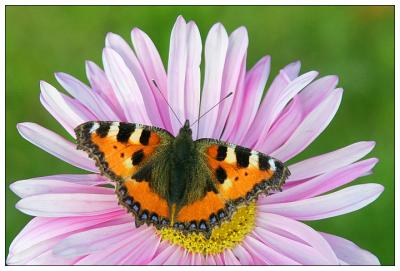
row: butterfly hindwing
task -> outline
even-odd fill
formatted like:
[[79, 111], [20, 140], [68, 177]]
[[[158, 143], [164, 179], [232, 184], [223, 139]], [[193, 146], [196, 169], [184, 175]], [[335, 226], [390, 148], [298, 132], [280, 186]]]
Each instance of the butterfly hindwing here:
[[93, 121], [82, 124], [75, 129], [77, 137], [78, 148], [87, 152], [95, 161], [102, 174], [116, 182], [116, 189], [119, 199], [119, 203], [126, 207], [128, 211], [135, 214], [136, 224], [151, 223], [157, 226], [162, 225], [168, 216], [167, 202], [150, 188], [150, 180], [144, 176], [139, 179], [136, 175], [145, 175], [145, 165], [151, 158], [156, 151], [159, 151], [174, 138], [168, 132], [159, 128], [137, 124], [121, 122], [99, 121]]

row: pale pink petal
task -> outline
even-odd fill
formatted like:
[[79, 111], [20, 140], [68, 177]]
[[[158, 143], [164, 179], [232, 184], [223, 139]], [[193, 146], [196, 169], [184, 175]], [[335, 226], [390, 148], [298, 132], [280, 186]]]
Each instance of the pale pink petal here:
[[164, 66], [162, 62], [161, 58], [155, 46], [151, 40], [146, 33], [137, 28], [134, 28], [131, 33], [131, 37], [136, 54], [139, 61], [151, 88], [154, 94], [164, 124], [164, 128], [172, 132], [171, 121], [169, 118], [169, 109], [167, 105], [157, 89], [152, 82], [152, 80], [155, 80], [158, 86], [164, 97], [168, 98], [167, 85], [167, 77]]
[[359, 142], [345, 147], [332, 152], [310, 158], [291, 165], [290, 164], [289, 168], [291, 175], [287, 182], [292, 182], [312, 177], [321, 174], [332, 171], [339, 168], [350, 164], [360, 159], [369, 153], [375, 146], [375, 142], [371, 141], [366, 141], [364, 142]]
[[[110, 243], [110, 246], [106, 249], [101, 250], [97, 252], [90, 254], [84, 258], [80, 261], [75, 264], [80, 265], [121, 265], [125, 263], [128, 259], [132, 251], [138, 249], [139, 246], [146, 246], [146, 241], [149, 240], [149, 245], [154, 245], [154, 242], [152, 242], [154, 235], [154, 231], [144, 231], [139, 235], [127, 235], [125, 239], [114, 243]], [[150, 247], [150, 252], [152, 249]], [[144, 263], [147, 264], [147, 262]]]
[[78, 261], [79, 261], [81, 257], [73, 258], [67, 258], [61, 257], [54, 255], [52, 251], [48, 250], [42, 254], [23, 264], [26, 265], [73, 265]]
[[225, 265], [240, 265], [240, 263], [239, 261], [230, 249], [226, 249], [222, 254], [224, 259]]
[[373, 158], [361, 161], [324, 174], [309, 180], [302, 184], [264, 198], [258, 203], [265, 204], [287, 202], [291, 202], [320, 195], [321, 194], [332, 190], [365, 175], [370, 174], [371, 169], [375, 166], [378, 161], [376, 158]]
[[291, 135], [295, 129], [296, 129], [303, 119], [303, 112], [302, 105], [297, 96], [295, 96], [292, 101], [287, 107], [282, 114], [276, 121], [267, 134], [265, 141], [260, 147], [264, 153], [268, 154], [275, 150], [283, 144]]
[[217, 265], [217, 263], [214, 256], [212, 255], [206, 255], [205, 258], [205, 264], [208, 265]]
[[39, 180], [56, 180], [78, 184], [90, 186], [93, 186], [106, 184], [110, 184], [110, 180], [98, 174], [63, 174], [61, 175], [53, 175], [34, 178], [34, 179]]
[[320, 252], [314, 248], [286, 237], [282, 236], [266, 230], [259, 227], [254, 228], [254, 233], [258, 238], [258, 239], [268, 246], [290, 258], [298, 262], [303, 265], [320, 265], [335, 264], [338, 262], [331, 262]]
[[40, 84], [41, 92], [40, 99], [43, 105], [46, 109], [64, 128], [71, 135], [75, 138], [74, 128], [80, 124], [88, 120], [83, 116], [76, 112], [80, 110], [75, 110], [71, 108], [71, 104], [65, 100], [66, 96], [61, 93], [47, 82], [41, 81]]
[[126, 41], [121, 37], [113, 33], [108, 33], [106, 39], [106, 46], [114, 50], [120, 55], [131, 72], [135, 80], [140, 91], [147, 110], [146, 111], [151, 121], [152, 125], [159, 127], [164, 128], [163, 122], [158, 109], [158, 105], [154, 96], [156, 95], [160, 95], [158, 92], [154, 93], [150, 87], [142, 68], [133, 51]]
[[205, 260], [203, 255], [199, 253], [191, 253], [190, 261], [190, 265], [203, 265]]
[[180, 247], [173, 245], [169, 245], [171, 246], [167, 246], [164, 250], [161, 250], [161, 253], [157, 254], [149, 263], [149, 265], [163, 265], [166, 260], [177, 250], [181, 248]]
[[31, 220], [12, 242], [9, 254], [7, 261], [11, 264], [23, 264], [37, 257], [46, 251], [51, 249], [57, 243], [73, 233], [89, 229], [110, 221], [117, 223], [121, 220], [122, 217], [126, 216], [126, 212], [115, 212], [113, 213], [87, 217], [54, 218], [45, 218], [37, 217]]
[[26, 264], [34, 259], [47, 252], [47, 251], [51, 251], [52, 247], [58, 242], [67, 236], [68, 235], [63, 235], [50, 239], [46, 240], [40, 243], [34, 245], [22, 253], [19, 253], [15, 254], [10, 252], [8, 256], [6, 261], [7, 265], [22, 265]]
[[106, 74], [116, 94], [118, 102], [124, 113], [125, 117], [124, 121], [134, 122], [144, 124], [151, 125], [145, 106], [142, 95], [137, 84], [135, 79], [123, 60], [120, 55], [110, 48], [105, 48], [103, 51], [103, 61]]
[[292, 134], [290, 138], [278, 149], [271, 153], [271, 156], [275, 157], [285, 162], [302, 151], [325, 129], [328, 125], [336, 113], [340, 104], [343, 92], [343, 89], [336, 89], [327, 96], [324, 101], [319, 104], [303, 121]]
[[269, 76], [271, 59], [270, 56], [265, 56], [255, 64], [253, 68], [248, 72], [246, 73], [245, 82], [245, 94], [243, 98], [239, 121], [237, 119], [236, 127], [233, 139], [238, 142], [242, 142], [244, 138], [245, 134], [248, 130], [255, 117], [260, 104], [266, 83]]
[[[240, 123], [236, 123], [240, 120], [240, 111], [242, 107], [242, 103], [245, 95], [244, 88], [245, 83], [246, 65], [246, 61], [244, 60], [241, 67], [235, 94], [233, 94], [233, 102], [231, 106], [231, 110], [227, 119], [224, 130], [223, 135], [218, 135], [217, 138], [221, 138], [223, 140], [236, 144], [240, 143], [234, 140], [235, 130], [236, 129], [235, 124], [240, 125]], [[228, 100], [232, 99], [230, 97]], [[222, 104], [226, 103], [224, 101]]]
[[24, 198], [17, 202], [16, 207], [18, 209], [22, 212], [34, 216], [53, 217], [74, 216], [88, 216], [108, 213], [122, 209], [118, 206], [118, 202], [115, 195], [93, 194], [78, 193], [70, 194], [64, 194], [60, 193], [58, 194], [44, 194], [36, 195]]
[[[296, 77], [300, 69], [300, 62], [296, 62], [288, 65], [280, 71], [278, 75], [274, 79], [259, 107], [255, 117], [248, 130], [246, 136], [243, 141], [243, 145], [247, 147], [253, 147], [261, 135], [265, 126], [265, 122], [268, 117], [269, 112], [272, 105], [271, 100], [276, 100], [292, 80], [290, 76], [297, 72]], [[287, 74], [289, 71], [291, 75]]]
[[144, 227], [136, 229], [132, 222], [105, 227], [100, 227], [70, 235], [70, 236], [58, 243], [53, 249], [54, 254], [62, 257], [71, 258], [91, 254], [95, 252], [107, 249], [111, 245], [119, 242], [125, 239], [129, 236], [135, 236], [137, 237], [143, 233]]
[[299, 265], [300, 263], [276, 251], [250, 235], [249, 235], [243, 240], [242, 246], [246, 248], [253, 257], [255, 265]]
[[[190, 124], [193, 124], [197, 120], [200, 104], [200, 79], [201, 75], [200, 68], [202, 48], [202, 44], [199, 30], [195, 23], [191, 21], [187, 25], [187, 50], [188, 50], [186, 71], [185, 88], [185, 119], [189, 120]], [[193, 134], [193, 139], [197, 134], [197, 125], [192, 126]]]
[[161, 240], [160, 237], [155, 234], [152, 234], [145, 240], [145, 244], [138, 243], [121, 263], [121, 264], [126, 265], [139, 265], [148, 264], [154, 257]]
[[98, 172], [97, 168], [94, 161], [88, 157], [84, 151], [78, 150], [76, 149], [76, 145], [68, 141], [62, 137], [55, 133], [39, 125], [34, 123], [27, 123], [20, 123], [16, 126], [19, 132], [26, 140], [64, 161], [70, 164], [83, 169], [94, 172]]
[[99, 95], [87, 86], [80, 81], [70, 75], [63, 73], [56, 73], [55, 75], [57, 80], [74, 98], [78, 100], [84, 105], [101, 120], [117, 120], [118, 118], [105, 100]]
[[298, 60], [289, 64], [282, 69], [291, 81], [298, 77], [300, 70], [301, 66], [301, 62]]
[[107, 78], [105, 73], [98, 65], [91, 61], [86, 61], [86, 74], [89, 81], [92, 89], [102, 97], [109, 105], [113, 110], [117, 116], [119, 116], [118, 120], [122, 120], [123, 112], [120, 107], [117, 101], [117, 98], [113, 89], [110, 83]]
[[338, 83], [338, 77], [330, 75], [331, 76], [325, 76], [313, 82], [302, 90], [298, 95], [298, 96], [302, 103], [303, 109], [305, 115], [312, 111], [331, 91], [335, 89], [335, 88]]
[[180, 247], [177, 247], [177, 248], [163, 263], [163, 265], [178, 265], [181, 263], [181, 259], [184, 257], [185, 253], [184, 249]]
[[240, 27], [231, 33], [229, 38], [229, 42], [227, 50], [220, 93], [221, 98], [225, 97], [229, 92], [233, 92], [233, 96], [223, 102], [219, 106], [219, 110], [217, 124], [214, 130], [213, 135], [214, 138], [218, 138], [221, 136], [224, 125], [228, 122], [227, 126], [228, 130], [226, 130], [226, 136], [229, 136], [233, 127], [236, 122], [237, 116], [232, 116], [232, 114], [238, 115], [240, 108], [232, 108], [235, 100], [242, 105], [243, 97], [244, 95], [240, 81], [244, 81], [244, 77], [246, 72], [246, 56], [248, 44], [248, 34], [245, 27]]
[[289, 218], [282, 216], [270, 213], [261, 213], [256, 219], [256, 223], [257, 227], [263, 228], [269, 231], [282, 236], [287, 237], [295, 241], [304, 243], [304, 244], [308, 245], [321, 253], [331, 263], [336, 264], [337, 260], [336, 256], [332, 249], [329, 245], [327, 241], [317, 232], [309, 226], [305, 224]]
[[[228, 36], [224, 27], [220, 23], [216, 23], [211, 29], [206, 39], [205, 48], [205, 66], [204, 83], [201, 101], [200, 113], [203, 114], [220, 101], [224, 67], [228, 45]], [[215, 128], [217, 121], [219, 109], [219, 106], [217, 106], [208, 113], [199, 121], [198, 126], [199, 124], [198, 138], [211, 137]]]
[[328, 242], [335, 252], [337, 256], [341, 261], [346, 263], [350, 265], [380, 265], [379, 259], [374, 255], [368, 251], [361, 248], [352, 242], [348, 240], [341, 237], [326, 233], [320, 232], [320, 233]]
[[302, 75], [291, 81], [283, 70], [281, 70], [279, 75], [275, 79], [271, 85], [263, 101], [250, 129], [249, 128], [248, 136], [245, 141], [247, 145], [254, 145], [256, 146], [264, 143], [268, 132], [271, 126], [289, 101], [299, 92], [313, 80], [319, 73], [312, 71]]
[[100, 194], [113, 194], [114, 190], [109, 188], [92, 186], [83, 185], [64, 181], [57, 179], [51, 179], [31, 178], [33, 179], [22, 180], [14, 182], [10, 185], [10, 189], [17, 195], [22, 198], [40, 194], [55, 193], [77, 193]]
[[253, 259], [249, 252], [239, 244], [234, 249], [233, 247], [233, 252], [238, 259], [239, 261], [242, 265], [254, 265]]
[[[182, 16], [179, 16], [176, 21], [171, 33], [169, 54], [168, 61], [168, 82], [167, 86], [168, 90], [168, 100], [172, 108], [169, 113], [172, 125], [173, 134], [177, 135], [184, 122], [185, 116], [185, 89], [186, 71], [188, 50], [187, 37], [187, 26], [185, 21]], [[177, 115], [178, 119], [174, 116], [174, 112]]]
[[383, 186], [378, 184], [369, 183], [369, 184], [356, 185], [342, 189], [333, 193], [322, 196], [286, 203], [266, 204], [258, 207], [260, 211], [274, 213], [289, 217], [298, 220], [317, 220], [337, 216], [355, 211], [364, 207], [378, 198], [383, 191]]

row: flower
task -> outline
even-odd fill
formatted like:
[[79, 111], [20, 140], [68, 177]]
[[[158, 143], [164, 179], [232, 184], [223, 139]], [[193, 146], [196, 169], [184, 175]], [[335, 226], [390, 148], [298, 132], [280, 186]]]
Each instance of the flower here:
[[[375, 142], [361, 142], [289, 165], [291, 175], [281, 192], [260, 198], [243, 213], [233, 218], [251, 221], [249, 229], [233, 247], [225, 247], [221, 252], [204, 254], [193, 251], [189, 238], [176, 240], [150, 226], [135, 227], [133, 217], [119, 206], [111, 181], [101, 176], [93, 161], [73, 143], [49, 130], [33, 123], [20, 123], [17, 128], [25, 139], [57, 157], [92, 174], [72, 174], [48, 176], [14, 182], [10, 187], [21, 199], [16, 206], [22, 212], [35, 216], [11, 243], [7, 264], [99, 264], [108, 265], [131, 264], [276, 264], [280, 265], [303, 264], [337, 264], [374, 265], [380, 263], [376, 257], [349, 241], [337, 236], [316, 231], [300, 221], [318, 220], [355, 211], [374, 201], [384, 191], [380, 184], [353, 185], [331, 193], [331, 191], [371, 172], [378, 160], [374, 158], [358, 161], [373, 149]], [[199, 31], [194, 22], [186, 23], [182, 17], [178, 17], [171, 34], [168, 68], [166, 72], [155, 46], [145, 33], [135, 27], [132, 32], [133, 50], [120, 36], [111, 33], [107, 34], [103, 58], [104, 71], [89, 60], [86, 66], [90, 87], [71, 76], [58, 72], [55, 77], [71, 96], [63, 94], [44, 81], [40, 83], [42, 104], [74, 139], [74, 127], [91, 120], [128, 121], [161, 127], [176, 135], [180, 125], [152, 82], [154, 79], [180, 119], [196, 120], [199, 112], [204, 112], [234, 89], [233, 98], [226, 100], [202, 118], [198, 128], [194, 127], [193, 135], [199, 138], [206, 137], [217, 138], [252, 148], [286, 162], [304, 150], [328, 125], [338, 109], [343, 92], [336, 76], [326, 76], [314, 81], [318, 74], [315, 70], [300, 75], [300, 61], [292, 63], [282, 69], [272, 82], [263, 100], [262, 96], [269, 75], [270, 56], [264, 57], [246, 72], [246, 59], [248, 40], [246, 29], [240, 26], [230, 36], [219, 22], [209, 31], [205, 44], [205, 70], [203, 88], [200, 92], [200, 68], [202, 45]]]

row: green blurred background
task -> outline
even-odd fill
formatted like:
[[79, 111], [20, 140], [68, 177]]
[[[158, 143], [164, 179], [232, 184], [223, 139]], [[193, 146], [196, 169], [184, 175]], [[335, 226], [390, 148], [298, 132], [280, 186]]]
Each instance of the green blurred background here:
[[394, 7], [315, 7], [283, 7], [277, 6], [267, 7], [185, 7], [180, 6], [166, 7], [26, 7], [7, 6], [6, 14], [6, 166], [6, 254], [11, 241], [31, 218], [17, 211], [14, 206], [19, 199], [9, 190], [9, 184], [17, 180], [46, 175], [83, 172], [50, 155], [24, 140], [16, 130], [16, 123], [27, 121], [38, 123], [71, 139], [61, 127], [46, 111], [39, 102], [39, 80], [45, 80], [61, 90], [53, 76], [54, 72], [61, 71], [71, 74], [86, 82], [84, 66], [84, 60], [92, 60], [101, 65], [101, 55], [106, 32], [118, 33], [130, 41], [130, 30], [136, 26], [148, 33], [158, 48], [166, 65], [168, 55], [169, 35], [176, 18], [180, 13], [187, 20], [193, 20], [197, 23], [204, 41], [209, 28], [217, 21], [222, 22], [229, 32], [242, 25], [246, 26], [249, 33], [248, 67], [252, 66], [258, 59], [267, 54], [272, 55], [272, 67], [271, 76], [275, 76], [281, 67], [295, 60], [302, 60], [302, 71], [317, 70], [321, 75], [336, 74], [340, 77], [339, 85], [345, 89], [344, 97], [338, 113], [326, 131], [300, 155], [294, 161], [330, 151], [363, 140], [375, 140], [377, 144], [370, 157], [378, 157], [380, 161], [374, 170], [374, 174], [357, 180], [353, 184], [376, 182], [385, 186], [385, 191], [374, 203], [359, 211], [342, 216], [308, 223], [319, 230], [347, 238], [378, 256], [383, 265], [394, 265]]

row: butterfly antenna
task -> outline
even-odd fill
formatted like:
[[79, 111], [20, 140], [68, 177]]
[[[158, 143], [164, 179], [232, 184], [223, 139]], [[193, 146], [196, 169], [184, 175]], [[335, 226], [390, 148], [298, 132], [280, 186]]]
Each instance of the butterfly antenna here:
[[167, 100], [161, 91], [156, 82], [153, 78], [152, 81], [155, 86], [163, 98], [164, 100], [167, 104], [180, 124], [183, 126], [183, 124], [179, 118], [178, 117], [176, 113], [168, 102]]
[[233, 94], [233, 92], [231, 92], [229, 93], [216, 104], [213, 106], [200, 116], [198, 118], [191, 126], [192, 126], [198, 122], [199, 122], [199, 120], [221, 103]]

